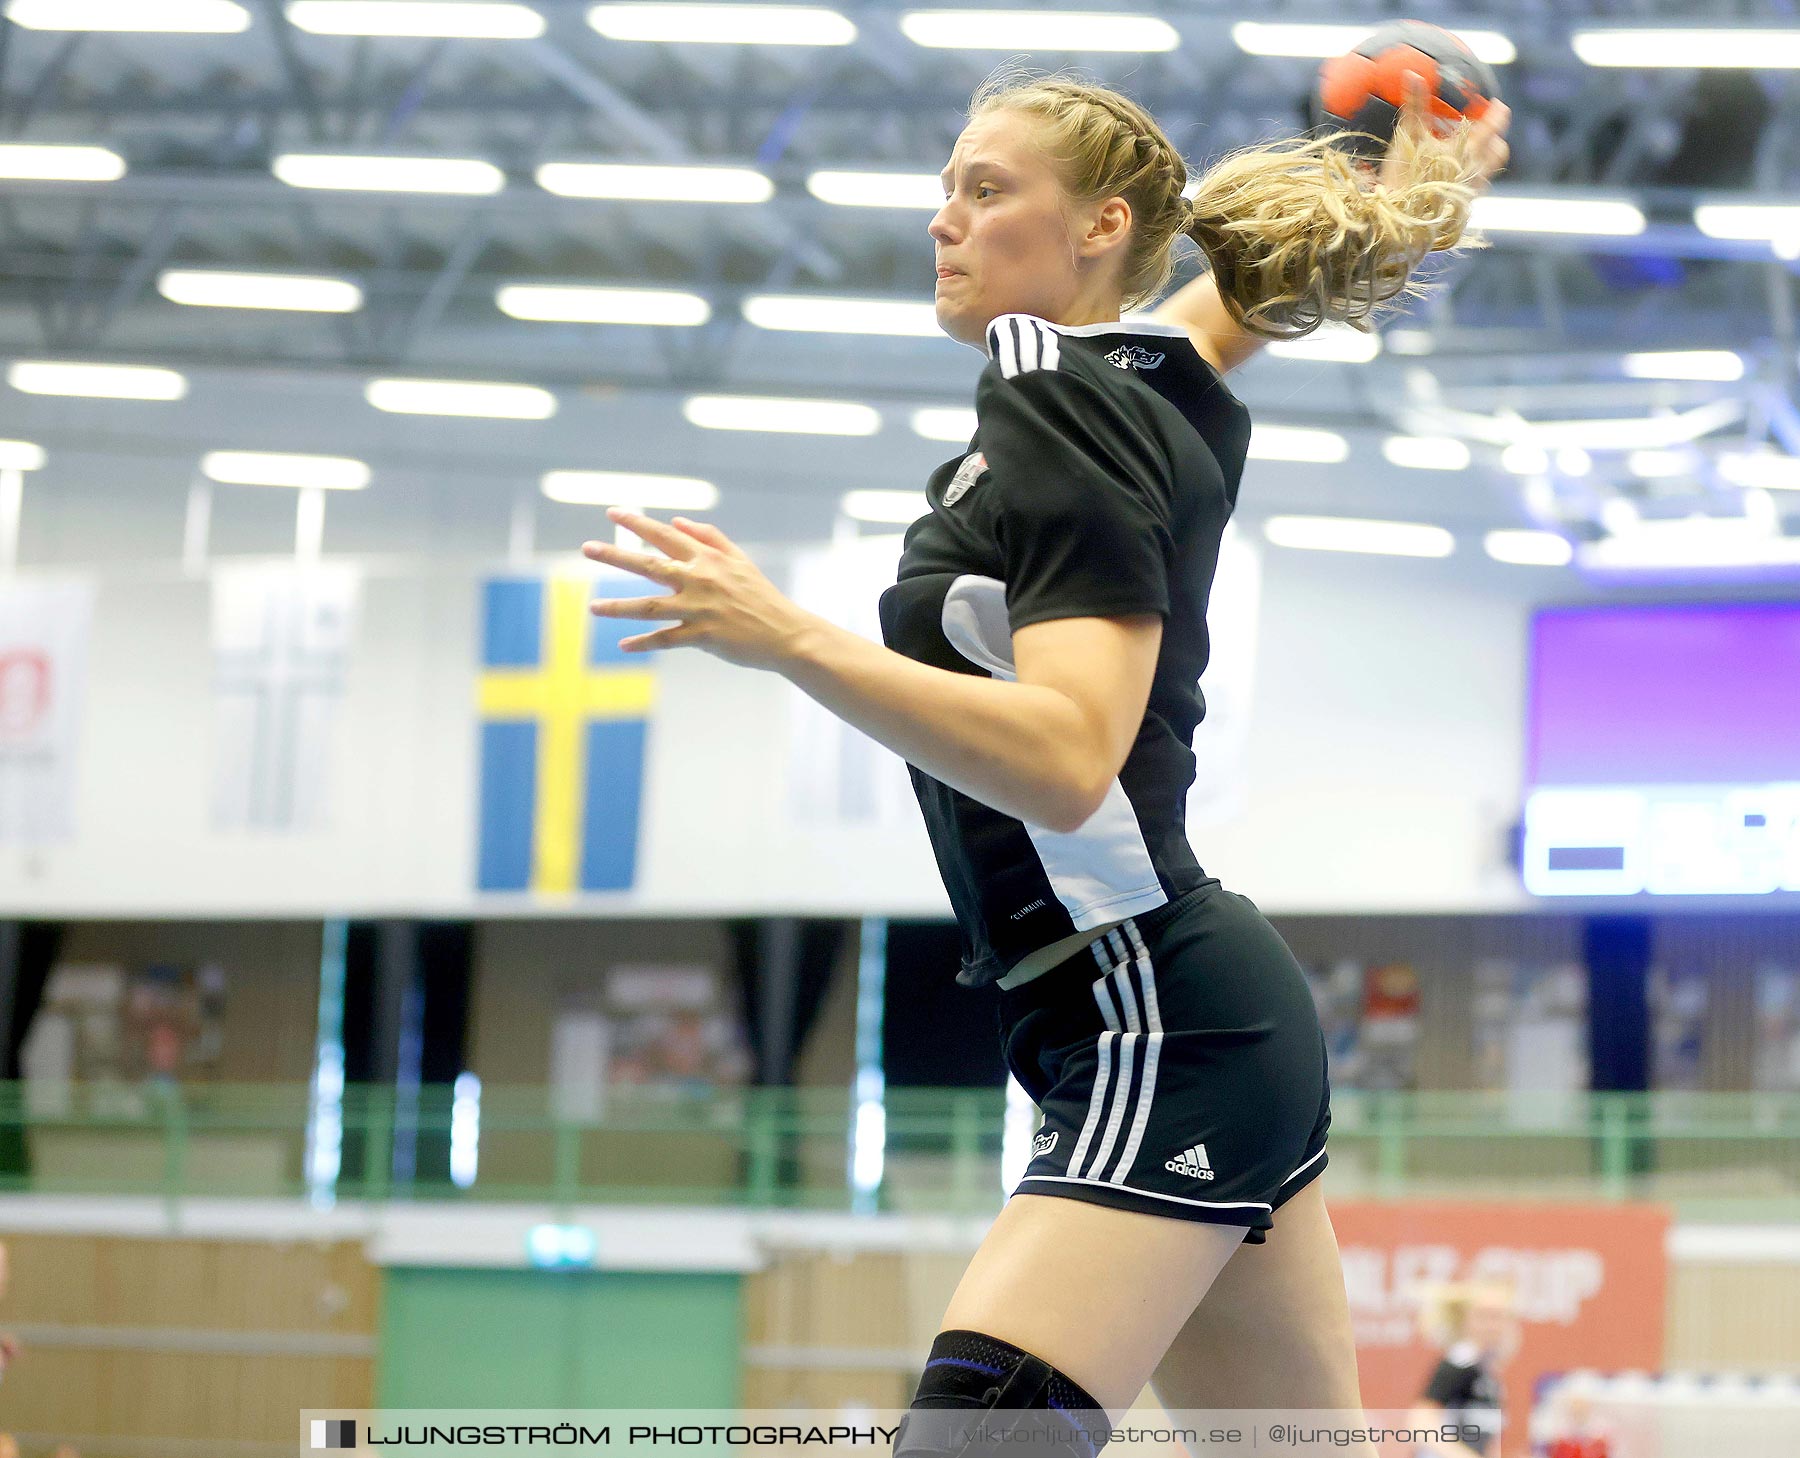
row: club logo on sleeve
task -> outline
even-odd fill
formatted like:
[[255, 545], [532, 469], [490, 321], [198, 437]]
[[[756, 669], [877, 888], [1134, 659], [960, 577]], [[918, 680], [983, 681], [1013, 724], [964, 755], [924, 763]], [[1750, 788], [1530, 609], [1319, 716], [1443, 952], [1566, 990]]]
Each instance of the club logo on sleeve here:
[[1165, 1169], [1197, 1180], [1214, 1181], [1215, 1173], [1210, 1165], [1204, 1143], [1200, 1143], [1165, 1161]]
[[943, 502], [945, 507], [953, 506], [989, 467], [983, 452], [976, 451], [964, 458], [944, 493]]
[[1122, 345], [1105, 356], [1106, 361], [1119, 369], [1152, 370], [1158, 368], [1166, 356], [1138, 345]]
[[1050, 1154], [1056, 1145], [1058, 1137], [1058, 1131], [1039, 1132], [1034, 1138], [1032, 1144], [1032, 1156], [1035, 1158]]

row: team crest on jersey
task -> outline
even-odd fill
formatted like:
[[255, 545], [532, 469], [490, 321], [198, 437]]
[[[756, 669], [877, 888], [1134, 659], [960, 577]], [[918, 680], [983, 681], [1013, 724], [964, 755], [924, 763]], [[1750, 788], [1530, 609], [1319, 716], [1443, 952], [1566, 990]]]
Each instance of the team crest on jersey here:
[[953, 506], [970, 488], [981, 474], [989, 468], [984, 454], [978, 451], [972, 453], [963, 460], [945, 491], [943, 499], [944, 507]]
[[1138, 345], [1123, 345], [1105, 356], [1107, 362], [1121, 369], [1151, 370], [1159, 367], [1166, 357], [1163, 353], [1154, 352]]

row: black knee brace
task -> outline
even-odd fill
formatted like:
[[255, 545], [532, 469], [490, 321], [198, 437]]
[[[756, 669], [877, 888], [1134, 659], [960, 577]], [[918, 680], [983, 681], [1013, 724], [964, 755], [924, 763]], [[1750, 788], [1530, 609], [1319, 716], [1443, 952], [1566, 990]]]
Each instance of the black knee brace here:
[[894, 1458], [1094, 1458], [1111, 1433], [1105, 1408], [1076, 1382], [1036, 1356], [1004, 1340], [966, 1329], [941, 1332], [934, 1342], [914, 1399], [895, 1437]]

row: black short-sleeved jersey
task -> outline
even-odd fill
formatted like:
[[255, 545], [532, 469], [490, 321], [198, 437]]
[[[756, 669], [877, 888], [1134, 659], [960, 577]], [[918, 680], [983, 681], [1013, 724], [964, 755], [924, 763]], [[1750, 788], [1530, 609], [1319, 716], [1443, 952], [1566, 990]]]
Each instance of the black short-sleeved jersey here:
[[1185, 801], [1196, 771], [1191, 737], [1205, 710], [1197, 681], [1209, 658], [1206, 609], [1224, 527], [1233, 508], [1250, 435], [1249, 414], [1195, 349], [1183, 327], [1139, 320], [1073, 327], [1015, 313], [994, 320], [976, 396], [977, 430], [967, 452], [937, 468], [926, 487], [930, 512], [908, 527], [896, 582], [880, 603], [884, 642], [905, 655], [947, 670], [1013, 678], [1012, 631], [1034, 622], [1067, 617], [1161, 613], [1165, 623], [1146, 714], [1122, 771], [1097, 812], [1078, 831], [1063, 833], [1019, 821], [911, 768], [912, 781], [963, 937], [961, 984], [974, 987], [996, 980], [1030, 953], [1074, 933], [1147, 911], [1206, 880], [1185, 838]]

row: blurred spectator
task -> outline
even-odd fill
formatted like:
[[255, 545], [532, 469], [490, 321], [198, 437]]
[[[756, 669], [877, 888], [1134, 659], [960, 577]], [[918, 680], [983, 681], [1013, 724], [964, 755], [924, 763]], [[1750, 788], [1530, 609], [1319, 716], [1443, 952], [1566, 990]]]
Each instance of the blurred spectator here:
[[1585, 1392], [1564, 1386], [1557, 1397], [1555, 1435], [1546, 1448], [1546, 1458], [1615, 1458], [1610, 1431], [1593, 1413], [1591, 1401]]
[[10, 1433], [0, 1432], [0, 1458], [20, 1458], [20, 1450], [16, 1438]]
[[1411, 1413], [1420, 1428], [1448, 1422], [1471, 1431], [1471, 1442], [1439, 1441], [1414, 1450], [1422, 1458], [1496, 1458], [1499, 1413], [1504, 1401], [1498, 1373], [1517, 1350], [1521, 1334], [1510, 1289], [1501, 1284], [1446, 1286], [1428, 1294], [1421, 1312], [1421, 1328], [1443, 1354]]

